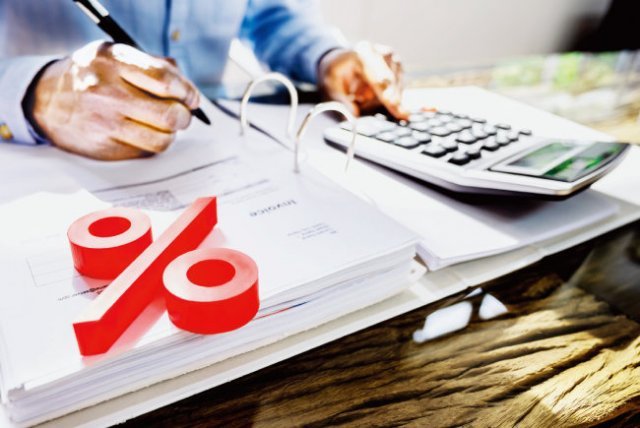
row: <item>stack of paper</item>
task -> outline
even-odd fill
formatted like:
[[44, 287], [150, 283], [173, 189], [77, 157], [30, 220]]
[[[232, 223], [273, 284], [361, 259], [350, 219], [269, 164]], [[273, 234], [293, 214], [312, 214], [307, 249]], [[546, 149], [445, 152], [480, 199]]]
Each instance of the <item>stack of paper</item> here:
[[[406, 288], [413, 268], [417, 236], [311, 169], [293, 174], [291, 155], [269, 140], [250, 133], [245, 139], [238, 138], [235, 122], [215, 115], [218, 134], [201, 138], [198, 129], [182, 137], [170, 153], [140, 161], [106, 164], [63, 155], [50, 148], [33, 149], [58, 168], [41, 179], [57, 191], [10, 197], [0, 209], [0, 271], [4, 272], [0, 292], [0, 383], [3, 403], [12, 420], [20, 425], [37, 423], [191, 371], [274, 342], [388, 298]], [[259, 269], [261, 309], [257, 317], [244, 328], [226, 334], [203, 336], [180, 331], [170, 323], [160, 300], [151, 305], [107, 354], [84, 359], [78, 352], [72, 327], [73, 319], [108, 283], [81, 277], [73, 269], [65, 228], [77, 217], [112, 204], [139, 207], [151, 216], [155, 237], [197, 196], [218, 195], [218, 225], [201, 246], [238, 248], [256, 261]], [[26, 165], [25, 176], [37, 176], [38, 170], [29, 169], [28, 153], [11, 149], [4, 161]], [[62, 171], [68, 172], [92, 192], [72, 188]]]

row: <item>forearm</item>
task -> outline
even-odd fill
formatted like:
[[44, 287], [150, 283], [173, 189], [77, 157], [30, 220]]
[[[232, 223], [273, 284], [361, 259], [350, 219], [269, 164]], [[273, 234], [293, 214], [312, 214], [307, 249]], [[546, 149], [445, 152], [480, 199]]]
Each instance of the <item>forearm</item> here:
[[0, 124], [2, 128], [0, 134], [0, 141], [6, 141], [33, 144], [37, 142], [36, 134], [32, 128], [23, 108], [23, 101], [33, 80], [44, 67], [57, 58], [48, 56], [25, 56], [13, 58], [0, 59]]

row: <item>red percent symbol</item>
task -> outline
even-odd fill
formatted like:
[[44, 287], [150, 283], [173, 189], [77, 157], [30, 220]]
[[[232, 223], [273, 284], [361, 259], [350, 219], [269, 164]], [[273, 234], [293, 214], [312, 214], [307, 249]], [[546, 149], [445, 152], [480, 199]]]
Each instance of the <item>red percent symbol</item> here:
[[[182, 255], [188, 256], [211, 231], [217, 222], [216, 197], [198, 198], [155, 241], [145, 245], [144, 236], [150, 221], [144, 214], [130, 210], [117, 208], [100, 211], [81, 218], [72, 224], [68, 233], [75, 265], [79, 272], [90, 276], [109, 277], [105, 274], [115, 274], [115, 279], [74, 321], [73, 326], [81, 355], [87, 356], [106, 352], [138, 316], [161, 291], [165, 269], [175, 260], [176, 268], [186, 266]], [[201, 333], [213, 333], [238, 328], [250, 321], [257, 312], [259, 305], [257, 285], [257, 267], [249, 257], [233, 250], [219, 249], [217, 253], [208, 253], [210, 258], [200, 258], [186, 273], [187, 278], [193, 280], [193, 286], [212, 290], [218, 287], [237, 291], [225, 294], [228, 298], [223, 300], [220, 293], [177, 293], [180, 300], [177, 304], [170, 290], [180, 290], [184, 284], [165, 283], [169, 316], [178, 327]], [[118, 274], [113, 266], [125, 264], [122, 260], [129, 261]], [[236, 253], [244, 257], [231, 260], [225, 255]], [[166, 275], [165, 280], [173, 281], [172, 275]], [[215, 267], [223, 267], [224, 272], [218, 271]], [[232, 272], [224, 263], [232, 266]], [[217, 311], [210, 314], [206, 309]], [[192, 316], [205, 312], [203, 316]], [[150, 227], [147, 234], [151, 239]]]

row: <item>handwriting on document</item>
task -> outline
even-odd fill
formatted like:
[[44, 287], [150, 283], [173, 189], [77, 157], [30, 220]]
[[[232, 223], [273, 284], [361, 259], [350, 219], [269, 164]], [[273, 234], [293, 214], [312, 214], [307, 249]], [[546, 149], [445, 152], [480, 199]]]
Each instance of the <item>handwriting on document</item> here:
[[196, 249], [217, 223], [217, 202], [215, 197], [197, 198], [154, 242], [152, 238], [150, 219], [143, 213], [129, 208], [110, 208], [81, 217], [70, 226], [68, 234], [76, 270], [86, 276], [114, 280], [76, 319], [73, 325], [81, 355], [89, 356], [106, 352], [159, 293], [163, 292], [169, 316], [174, 325], [189, 332], [204, 334], [219, 333], [239, 328], [253, 319], [259, 308], [257, 265], [245, 253], [225, 248], [212, 248]]

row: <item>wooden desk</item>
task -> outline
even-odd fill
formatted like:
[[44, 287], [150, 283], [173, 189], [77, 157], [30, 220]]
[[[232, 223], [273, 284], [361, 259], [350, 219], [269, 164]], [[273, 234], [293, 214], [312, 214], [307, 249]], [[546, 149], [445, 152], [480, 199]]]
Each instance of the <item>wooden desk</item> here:
[[640, 221], [632, 225], [546, 259], [520, 271], [482, 285], [483, 290], [489, 292], [507, 306], [509, 313], [497, 318], [482, 321], [476, 314], [465, 329], [430, 342], [418, 344], [412, 340], [412, 333], [423, 325], [425, 315], [465, 298], [463, 294], [416, 310], [240, 379], [130, 421], [130, 426], [297, 426], [301, 425], [322, 426], [343, 424], [361, 426], [411, 425], [416, 426], [588, 426], [609, 423], [615, 426], [640, 426], [640, 324], [634, 320], [640, 320]]

